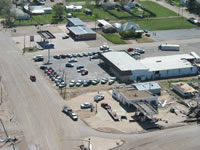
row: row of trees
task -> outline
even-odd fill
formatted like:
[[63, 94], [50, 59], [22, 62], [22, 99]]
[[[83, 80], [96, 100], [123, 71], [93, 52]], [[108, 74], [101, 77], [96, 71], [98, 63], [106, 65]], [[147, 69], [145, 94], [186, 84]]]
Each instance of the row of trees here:
[[195, 0], [189, 0], [187, 6], [188, 4], [188, 10], [193, 13], [200, 15], [200, 3]]

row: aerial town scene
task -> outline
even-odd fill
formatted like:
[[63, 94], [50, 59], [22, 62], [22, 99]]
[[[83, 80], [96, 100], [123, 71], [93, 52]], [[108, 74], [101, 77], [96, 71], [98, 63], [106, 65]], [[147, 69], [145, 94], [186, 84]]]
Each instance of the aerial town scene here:
[[200, 44], [200, 0], [194, 0], [0, 0], [0, 150], [200, 150]]

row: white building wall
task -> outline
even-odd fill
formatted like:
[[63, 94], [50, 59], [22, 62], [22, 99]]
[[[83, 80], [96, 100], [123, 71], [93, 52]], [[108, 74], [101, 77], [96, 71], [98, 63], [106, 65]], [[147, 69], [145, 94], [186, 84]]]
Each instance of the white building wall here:
[[153, 74], [147, 70], [135, 70], [131, 71], [132, 73], [131, 77], [130, 75], [130, 80], [135, 80], [135, 81], [139, 78], [142, 80], [140, 81], [144, 81], [151, 78], [151, 74]]
[[188, 68], [178, 69], [168, 70], [164, 70], [160, 71], [160, 78], [165, 78], [174, 77], [181, 76], [192, 75], [197, 73], [197, 68], [195, 65], [194, 67]]
[[122, 94], [118, 92], [116, 91], [118, 90], [113, 89], [112, 92], [112, 96], [118, 101], [124, 104], [130, 104], [136, 102], [140, 102], [138, 101], [144, 100], [148, 102], [149, 103], [153, 101], [157, 104], [158, 102], [158, 97], [156, 96], [152, 96], [144, 98], [137, 98], [130, 100], [129, 100]]

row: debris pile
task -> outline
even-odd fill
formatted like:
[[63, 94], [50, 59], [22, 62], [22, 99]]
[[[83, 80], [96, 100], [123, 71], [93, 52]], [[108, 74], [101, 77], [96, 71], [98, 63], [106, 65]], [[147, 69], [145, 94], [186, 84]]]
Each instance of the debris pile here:
[[189, 111], [187, 115], [188, 117], [193, 118], [199, 118], [200, 116], [200, 104], [199, 104], [194, 107], [190, 107]]

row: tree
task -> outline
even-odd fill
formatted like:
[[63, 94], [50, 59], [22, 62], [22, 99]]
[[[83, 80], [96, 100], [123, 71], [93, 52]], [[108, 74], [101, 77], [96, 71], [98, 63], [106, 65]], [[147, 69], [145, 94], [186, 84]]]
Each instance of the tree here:
[[61, 20], [63, 16], [64, 12], [64, 8], [63, 5], [56, 5], [58, 4], [54, 5], [53, 10], [54, 8], [55, 16], [59, 18], [59, 20]]
[[100, 2], [100, 0], [95, 0], [96, 7], [97, 6], [99, 6]]
[[124, 31], [120, 32], [120, 35], [123, 39], [128, 38], [133, 38], [133, 37], [137, 38], [141, 38], [142, 37], [142, 33], [135, 32], [134, 30], [126, 30], [128, 31]]
[[195, 12], [196, 10], [196, 0], [189, 0], [188, 3], [188, 10], [191, 12]]
[[13, 25], [16, 18], [15, 14], [11, 13], [10, 9], [12, 8], [11, 5], [12, 7], [11, 0], [0, 0], [0, 14], [4, 16], [5, 20], [4, 25], [8, 27], [12, 27], [12, 25]]

